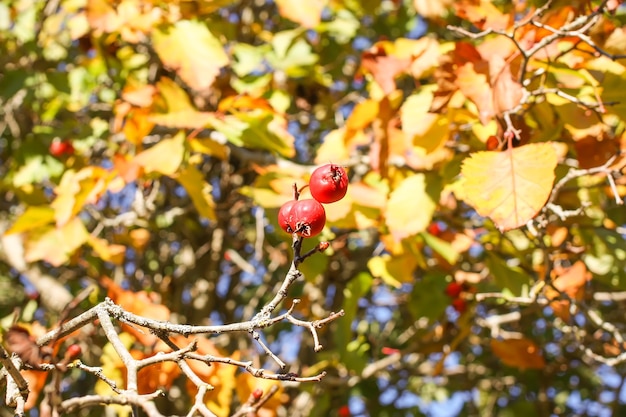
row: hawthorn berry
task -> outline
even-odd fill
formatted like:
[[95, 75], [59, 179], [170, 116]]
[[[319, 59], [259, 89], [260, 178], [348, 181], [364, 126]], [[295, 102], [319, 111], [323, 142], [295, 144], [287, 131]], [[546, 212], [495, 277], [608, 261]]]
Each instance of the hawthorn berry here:
[[293, 219], [292, 211], [294, 206], [297, 202], [297, 200], [292, 200], [283, 204], [279, 210], [278, 215], [278, 224], [285, 232], [290, 233], [294, 233], [295, 229], [292, 219]]
[[455, 299], [458, 298], [461, 293], [464, 289], [463, 285], [455, 281], [453, 281], [448, 284], [445, 289], [445, 293], [450, 297]]
[[452, 302], [451, 304], [454, 309], [459, 313], [464, 313], [467, 308], [467, 303], [464, 299], [460, 298], [455, 298]]
[[341, 200], [346, 194], [348, 186], [348, 177], [344, 168], [334, 164], [326, 164], [315, 169], [312, 174], [309, 182], [310, 192], [314, 199], [322, 203], [332, 203]]
[[70, 359], [75, 359], [79, 357], [82, 353], [82, 350], [80, 346], [76, 344], [72, 344], [67, 348], [66, 352], [66, 356]]
[[256, 388], [251, 394], [255, 401], [259, 401], [262, 398], [263, 394], [263, 390], [259, 388]]
[[49, 151], [51, 155], [58, 158], [64, 155], [70, 155], [74, 153], [74, 148], [70, 141], [64, 141], [54, 140], [49, 147]]
[[313, 199], [305, 199], [303, 200], [298, 200], [293, 206], [289, 212], [292, 217], [288, 217], [289, 224], [287, 225], [292, 227], [294, 232], [303, 237], [311, 237], [317, 235], [323, 230], [326, 220], [326, 216], [324, 208], [321, 203]]

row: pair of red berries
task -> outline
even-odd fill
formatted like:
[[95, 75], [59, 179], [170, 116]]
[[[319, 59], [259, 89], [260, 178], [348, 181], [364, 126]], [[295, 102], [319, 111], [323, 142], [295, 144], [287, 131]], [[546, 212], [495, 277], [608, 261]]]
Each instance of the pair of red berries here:
[[280, 209], [278, 215], [278, 223], [283, 230], [288, 233], [295, 233], [303, 237], [311, 237], [317, 235], [323, 230], [326, 220], [325, 210], [322, 204], [332, 203], [340, 200], [345, 196], [348, 186], [348, 178], [344, 167], [332, 164], [326, 164], [315, 169], [310, 178], [309, 187], [313, 199], [296, 200], [287, 201]]
[[451, 305], [457, 312], [462, 313], [467, 309], [467, 301], [461, 297], [462, 293], [470, 290], [470, 287], [465, 283], [459, 283], [455, 281], [449, 283], [446, 287], [445, 292], [451, 299], [452, 297]]

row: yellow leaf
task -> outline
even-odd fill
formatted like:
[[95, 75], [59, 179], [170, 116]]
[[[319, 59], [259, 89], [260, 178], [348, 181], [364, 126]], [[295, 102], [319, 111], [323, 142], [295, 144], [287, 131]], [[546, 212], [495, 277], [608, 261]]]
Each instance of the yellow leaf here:
[[500, 340], [492, 339], [490, 343], [493, 352], [505, 365], [522, 369], [543, 369], [545, 366], [545, 361], [538, 346], [532, 341], [526, 338], [521, 338], [517, 339], [508, 339]]
[[401, 287], [402, 283], [413, 281], [413, 272], [418, 264], [415, 256], [410, 253], [405, 253], [399, 256], [392, 256], [387, 254], [373, 257], [368, 261], [368, 267], [372, 275], [380, 278], [387, 284], [396, 288]]
[[484, 151], [475, 153], [464, 160], [461, 172], [464, 178], [463, 187], [464, 198], [479, 214], [490, 218], [502, 232], [524, 225], [536, 215], [546, 202], [551, 192], [555, 177], [554, 171], [557, 163], [557, 157], [555, 149], [550, 142], [526, 145], [501, 152]]
[[396, 239], [400, 240], [406, 237], [416, 234], [425, 230], [431, 221], [436, 204], [426, 192], [426, 183], [424, 174], [415, 174], [403, 180], [397, 188], [390, 193], [386, 214], [386, 223], [390, 232]]
[[185, 188], [198, 212], [201, 216], [211, 220], [215, 220], [214, 204], [211, 193], [211, 186], [205, 181], [201, 172], [193, 166], [189, 166], [176, 175], [175, 178]]
[[347, 146], [345, 137], [346, 135], [346, 130], [342, 128], [341, 129], [331, 130], [323, 139], [323, 141], [316, 154], [315, 161], [316, 164], [323, 164], [331, 162], [337, 164], [341, 164], [350, 160], [350, 151]]
[[85, 227], [79, 218], [75, 217], [62, 226], [58, 228], [52, 226], [44, 228], [30, 235], [25, 245], [25, 260], [28, 262], [43, 260], [54, 266], [59, 266], [68, 261], [70, 256], [83, 244], [87, 241], [89, 235]]
[[60, 183], [55, 190], [57, 195], [51, 206], [55, 211], [55, 219], [58, 227], [65, 224], [77, 214], [81, 211], [85, 204], [95, 204], [107, 189], [108, 184], [114, 175], [102, 167], [89, 166], [77, 172], [72, 171], [68, 171], [64, 174]]
[[29, 206], [26, 210], [15, 222], [11, 228], [5, 234], [19, 233], [40, 228], [53, 222], [55, 212], [50, 206]]
[[110, 244], [104, 239], [97, 238], [93, 236], [89, 235], [88, 241], [89, 245], [93, 248], [96, 254], [103, 260], [107, 262], [110, 262], [116, 265], [121, 265], [124, 260], [126, 247], [122, 245], [116, 244]]
[[242, 373], [237, 376], [237, 382], [236, 389], [239, 399], [243, 404], [247, 401], [250, 395], [254, 390], [259, 389], [265, 394], [275, 385], [279, 387], [277, 392], [264, 404], [259, 415], [270, 416], [276, 416], [276, 409], [283, 403], [283, 386], [279, 381], [266, 379], [256, 378], [248, 373]]
[[305, 1], [295, 0], [276, 0], [276, 2], [280, 15], [299, 24], [308, 29], [311, 29], [317, 26], [321, 20], [321, 13], [327, 2], [327, 0], [309, 0]]
[[143, 167], [146, 173], [156, 172], [170, 176], [174, 174], [178, 169], [183, 159], [185, 149], [184, 145], [185, 135], [181, 132], [172, 138], [162, 140], [152, 147], [142, 152], [135, 157], [134, 162]]
[[221, 160], [228, 160], [229, 150], [226, 145], [209, 138], [193, 138], [189, 139], [189, 143], [192, 150], [203, 154], [215, 157]]
[[198, 21], [180, 20], [167, 29], [154, 31], [152, 37], [154, 48], [162, 62], [168, 67], [175, 70], [185, 83], [195, 90], [204, 90], [212, 85], [221, 68], [228, 64], [229, 60], [220, 42], [209, 30], [206, 25]]

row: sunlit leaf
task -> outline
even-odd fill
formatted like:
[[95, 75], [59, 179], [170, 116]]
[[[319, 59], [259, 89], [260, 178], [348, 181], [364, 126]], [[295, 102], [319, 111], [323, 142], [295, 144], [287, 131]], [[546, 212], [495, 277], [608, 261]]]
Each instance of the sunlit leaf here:
[[19, 233], [39, 228], [48, 225], [54, 221], [55, 211], [49, 206], [29, 206], [26, 210], [14, 223], [9, 230], [6, 231], [6, 234]]
[[532, 341], [526, 338], [521, 338], [517, 339], [506, 339], [502, 340], [492, 339], [490, 345], [493, 352], [505, 365], [525, 370], [530, 369], [543, 369], [546, 364], [540, 348]]
[[426, 178], [424, 174], [415, 174], [405, 179], [391, 192], [387, 208], [385, 221], [392, 235], [399, 240], [418, 233], [425, 230], [431, 220], [436, 204], [426, 190]]
[[57, 195], [51, 206], [55, 211], [55, 219], [58, 226], [62, 226], [80, 212], [86, 204], [95, 204], [107, 189], [108, 184], [113, 176], [110, 172], [101, 167], [89, 166], [77, 172], [67, 171], [55, 191]]
[[503, 231], [512, 229], [522, 226], [534, 217], [543, 206], [551, 193], [555, 177], [554, 171], [557, 163], [557, 157], [553, 146], [549, 143], [527, 145], [501, 152], [484, 151], [475, 153], [463, 161], [462, 174], [465, 180], [463, 186], [465, 193], [464, 198], [480, 214], [493, 220], [497, 227]]
[[38, 229], [35, 233], [31, 233], [28, 237], [25, 247], [25, 260], [28, 262], [43, 260], [54, 266], [59, 266], [67, 262], [72, 254], [87, 241], [89, 235], [82, 222], [79, 218], [75, 217], [60, 227], [51, 226]]
[[181, 183], [191, 198], [196, 209], [201, 216], [211, 220], [215, 220], [214, 202], [211, 193], [211, 185], [206, 182], [201, 172], [193, 166], [188, 166], [176, 175], [175, 179]]
[[209, 30], [204, 24], [198, 21], [180, 20], [172, 26], [165, 29], [154, 31], [152, 35], [153, 45], [159, 57], [165, 65], [177, 71], [181, 78], [192, 88], [196, 90], [204, 90], [212, 85], [221, 68], [228, 64], [229, 60], [220, 42]]
[[170, 176], [174, 174], [178, 169], [183, 159], [185, 148], [185, 138], [184, 133], [180, 132], [175, 137], [160, 140], [157, 144], [139, 154], [134, 158], [133, 162], [143, 167], [146, 173], [151, 173], [156, 172]]
[[101, 259], [105, 261], [110, 262], [116, 265], [121, 265], [123, 262], [125, 257], [126, 247], [122, 245], [116, 244], [110, 244], [107, 240], [98, 238], [90, 235], [87, 242], [94, 250], [94, 251]]
[[399, 256], [383, 255], [370, 258], [367, 264], [372, 276], [380, 278], [388, 285], [398, 288], [404, 283], [413, 281], [413, 272], [417, 265], [417, 261], [413, 254], [407, 253]]
[[321, 14], [328, 0], [311, 0], [304, 2], [297, 0], [276, 0], [279, 12], [282, 16], [310, 29], [315, 27], [321, 22]]

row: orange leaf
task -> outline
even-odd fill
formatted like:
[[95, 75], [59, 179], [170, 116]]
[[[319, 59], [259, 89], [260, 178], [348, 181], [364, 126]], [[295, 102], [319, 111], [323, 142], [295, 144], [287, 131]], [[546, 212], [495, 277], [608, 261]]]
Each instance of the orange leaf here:
[[194, 90], [204, 90], [211, 86], [223, 66], [227, 65], [229, 60], [220, 42], [208, 29], [206, 25], [198, 21], [180, 20], [166, 30], [158, 30], [154, 32], [152, 38], [154, 47], [159, 57], [166, 66], [175, 70], [182, 79]]
[[505, 365], [521, 369], [521, 370], [530, 369], [543, 369], [546, 365], [540, 349], [534, 342], [526, 338], [520, 338], [518, 339], [508, 339], [500, 340], [492, 339], [490, 343], [493, 352]]
[[510, 25], [512, 21], [512, 16], [501, 13], [492, 1], [482, 0], [478, 1], [466, 0], [454, 2], [457, 15], [461, 18], [469, 21], [481, 30], [485, 29], [506, 30]]
[[489, 151], [478, 152], [465, 159], [461, 170], [464, 180], [461, 192], [463, 199], [481, 215], [491, 218], [501, 232], [523, 226], [536, 215], [546, 202], [551, 192], [555, 177], [554, 171], [557, 163], [556, 151], [550, 142], [522, 146], [501, 152]]
[[378, 83], [384, 94], [388, 94], [394, 91], [396, 87], [395, 81], [395, 77], [411, 68], [411, 59], [407, 57], [399, 57], [388, 54], [385, 48], [385, 43], [379, 42], [362, 54], [362, 68], [373, 75], [374, 80]]
[[513, 79], [511, 72], [511, 68], [510, 64], [506, 63], [503, 57], [499, 55], [494, 55], [489, 61], [489, 70], [493, 93], [494, 113], [499, 114], [512, 109], [520, 103], [523, 93], [523, 88], [520, 83]]
[[373, 122], [377, 118], [379, 111], [379, 105], [378, 101], [368, 99], [356, 105], [346, 122], [346, 128], [350, 130], [362, 130]]
[[280, 15], [297, 23], [308, 29], [316, 27], [321, 22], [321, 13], [327, 2], [327, 0], [309, 0], [305, 1], [295, 0], [276, 0], [276, 2]]
[[[155, 303], [146, 291], [140, 291], [136, 292], [124, 289], [119, 286], [111, 279], [107, 277], [101, 277], [101, 284], [107, 289], [107, 296], [114, 302], [126, 310], [133, 313], [152, 319], [165, 321], [170, 318], [170, 310], [164, 305]], [[124, 330], [135, 337], [140, 343], [146, 346], [150, 346], [160, 340], [157, 336], [141, 329], [135, 326], [128, 326], [124, 325]]]

